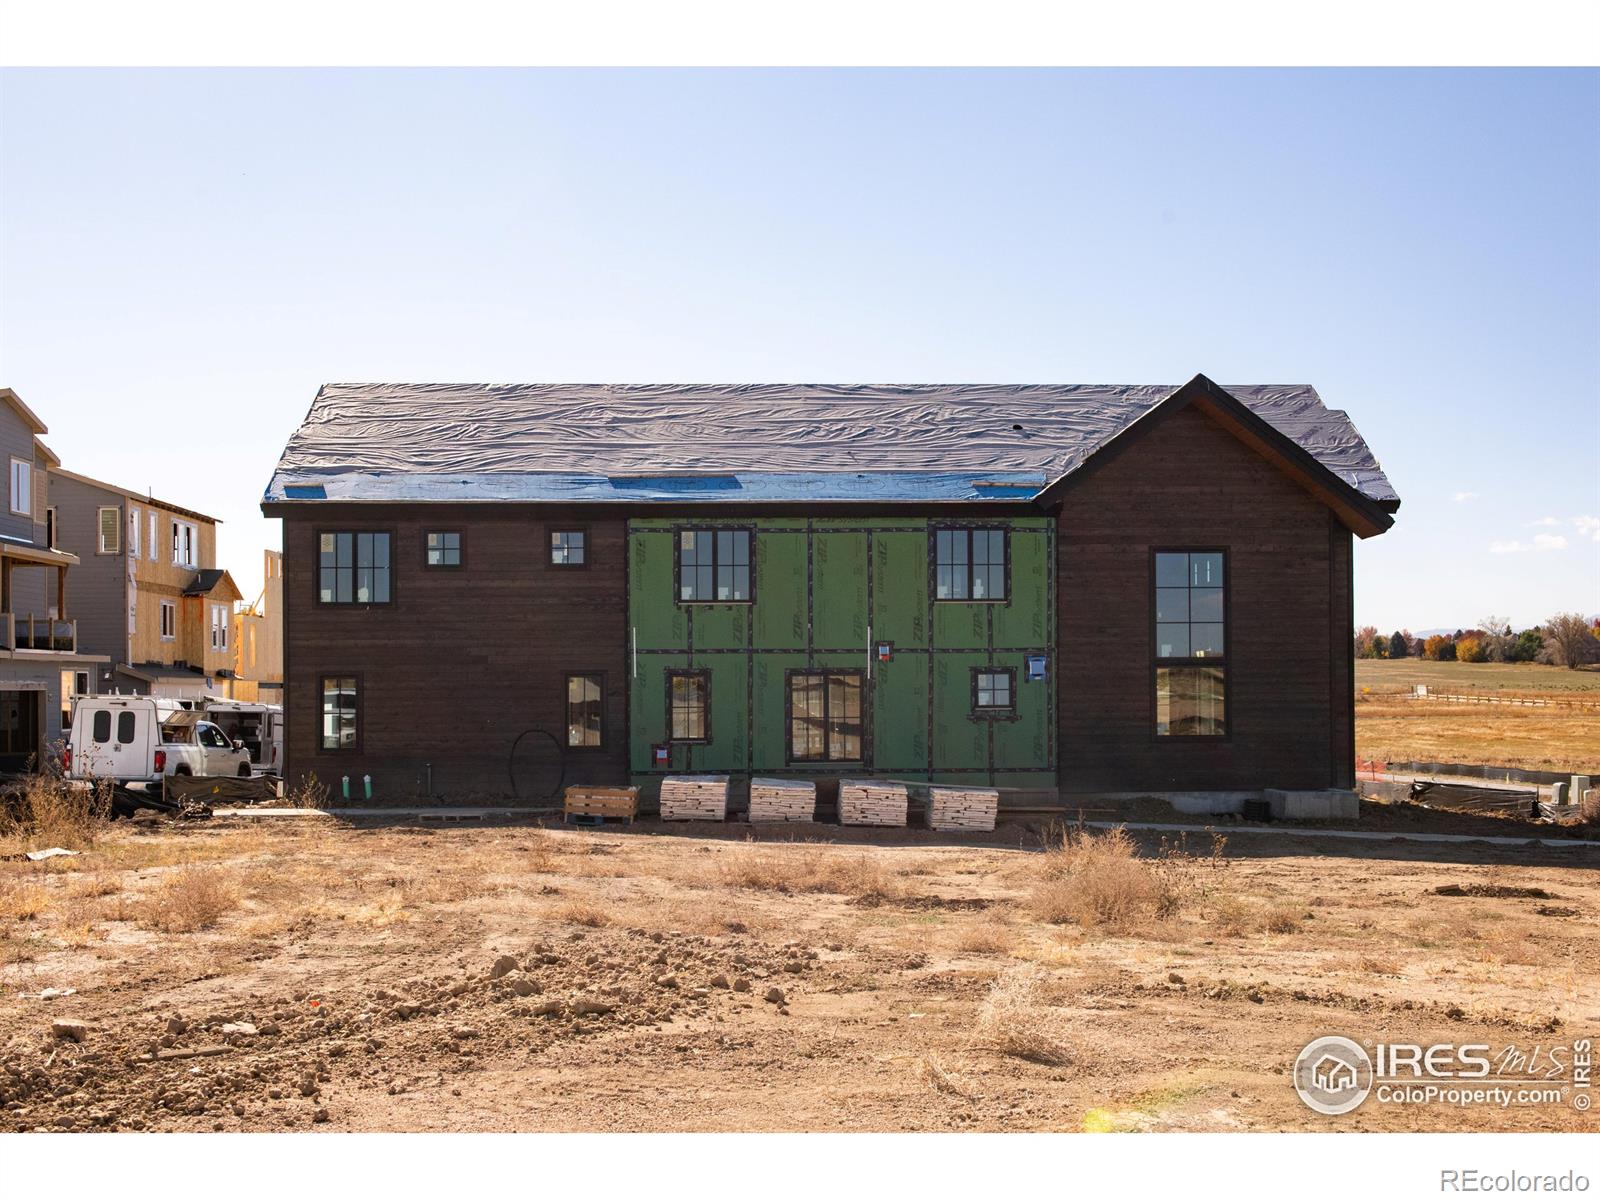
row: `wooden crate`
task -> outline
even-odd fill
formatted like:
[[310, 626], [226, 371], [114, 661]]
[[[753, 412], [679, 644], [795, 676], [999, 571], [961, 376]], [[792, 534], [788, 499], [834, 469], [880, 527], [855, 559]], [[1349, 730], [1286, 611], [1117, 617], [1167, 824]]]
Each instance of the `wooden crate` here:
[[607, 787], [584, 785], [571, 785], [566, 788], [564, 795], [565, 802], [564, 809], [566, 817], [592, 817], [632, 820], [637, 816], [638, 787]]

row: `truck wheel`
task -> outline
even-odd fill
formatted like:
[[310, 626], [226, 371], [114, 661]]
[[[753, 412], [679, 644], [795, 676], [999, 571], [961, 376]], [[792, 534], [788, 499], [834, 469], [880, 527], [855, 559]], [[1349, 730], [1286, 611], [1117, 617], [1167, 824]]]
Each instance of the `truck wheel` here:
[[249, 763], [241, 763], [237, 772], [238, 777], [245, 778], [249, 778], [252, 773]]
[[174, 768], [173, 776], [190, 776], [192, 773], [191, 769], [186, 765], [180, 765]]

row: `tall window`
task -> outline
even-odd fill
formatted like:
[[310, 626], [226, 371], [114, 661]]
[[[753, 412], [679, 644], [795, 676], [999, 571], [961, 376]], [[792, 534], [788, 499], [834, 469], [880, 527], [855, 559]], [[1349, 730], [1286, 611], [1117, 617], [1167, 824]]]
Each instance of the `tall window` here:
[[457, 567], [461, 565], [461, 533], [457, 531], [438, 531], [425, 534], [426, 565], [430, 567]]
[[192, 522], [172, 520], [173, 564], [195, 568], [198, 560], [197, 551], [197, 526]]
[[157, 535], [158, 525], [158, 515], [155, 511], [151, 511], [148, 516], [149, 534], [148, 539], [147, 552], [149, 560], [156, 561], [159, 555], [159, 544]]
[[550, 561], [552, 565], [570, 567], [583, 566], [586, 561], [586, 533], [581, 530], [551, 530], [550, 535]]
[[1225, 554], [1221, 551], [1162, 552], [1154, 555], [1155, 679], [1156, 734], [1165, 737], [1221, 737], [1226, 735], [1226, 625]]
[[823, 672], [798, 671], [789, 673], [789, 700], [790, 718], [789, 757], [791, 761], [856, 762], [863, 760], [862, 679], [861, 672]]
[[359, 743], [359, 681], [353, 676], [322, 677], [321, 683], [322, 713], [321, 748], [325, 750], [356, 749]]
[[118, 554], [121, 550], [121, 518], [120, 509], [113, 507], [102, 507], [97, 510], [98, 532], [98, 554]]
[[709, 740], [709, 707], [710, 673], [703, 670], [668, 671], [667, 678], [670, 740], [677, 742], [705, 742]]
[[169, 641], [174, 640], [176, 636], [176, 622], [177, 608], [174, 602], [164, 600], [160, 601], [160, 640]]
[[229, 611], [227, 605], [213, 604], [210, 608], [210, 648], [215, 651], [226, 651], [228, 647], [229, 623]]
[[319, 534], [319, 600], [326, 604], [388, 604], [391, 600], [390, 533], [334, 532]]
[[566, 710], [567, 744], [569, 748], [600, 748], [603, 743], [603, 680], [599, 674], [566, 675]]
[[128, 513], [128, 544], [130, 557], [137, 559], [141, 552], [141, 521], [140, 510], [130, 506]]
[[750, 532], [746, 530], [702, 530], [683, 530], [679, 536], [679, 600], [685, 602], [742, 602], [751, 600], [751, 565]]
[[935, 599], [963, 601], [1004, 601], [1006, 597], [1006, 531], [1002, 529], [962, 529], [935, 529]]
[[23, 515], [32, 515], [32, 464], [25, 460], [13, 458], [10, 461], [11, 474], [10, 479], [10, 508], [13, 513]]
[[58, 523], [57, 508], [53, 506], [46, 509], [46, 546], [51, 549], [58, 548], [57, 536], [58, 532]]

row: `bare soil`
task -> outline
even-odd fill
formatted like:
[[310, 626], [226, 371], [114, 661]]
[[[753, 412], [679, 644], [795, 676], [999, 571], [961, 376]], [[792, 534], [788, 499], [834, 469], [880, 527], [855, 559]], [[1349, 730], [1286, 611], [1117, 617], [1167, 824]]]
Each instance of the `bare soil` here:
[[606, 828], [352, 826], [315, 817], [115, 826], [75, 857], [0, 862], [0, 1130], [1251, 1130], [1306, 1129], [1595, 1130], [1594, 1116], [1562, 1108], [1364, 1107], [1343, 1118], [1320, 1117], [1299, 1102], [1288, 1077], [1298, 1051], [1317, 1035], [1534, 1046], [1600, 1032], [1600, 850], [1314, 841], [1288, 832], [1216, 842], [1197, 830], [1184, 853], [1154, 837], [1138, 840], [1139, 860], [1160, 873], [1159, 913], [1086, 925], [1051, 910], [1064, 867], [1042, 823], [1012, 823], [979, 837], [805, 826], [758, 834], [743, 825]]

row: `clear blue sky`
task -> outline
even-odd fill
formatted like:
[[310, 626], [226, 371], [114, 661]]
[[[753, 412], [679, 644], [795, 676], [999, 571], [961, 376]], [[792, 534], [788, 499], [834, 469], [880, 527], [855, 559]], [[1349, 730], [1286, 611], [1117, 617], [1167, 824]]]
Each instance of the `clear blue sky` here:
[[1466, 625], [1491, 612], [1527, 624], [1559, 609], [1600, 609], [1600, 72], [1481, 71], [25, 71], [0, 74], [0, 377], [45, 418], [63, 463], [224, 517], [223, 559], [253, 595], [261, 547], [279, 538], [255, 507], [282, 445], [323, 380], [1181, 382], [1200, 370], [1222, 382], [1310, 382], [1358, 423], [1405, 500], [1396, 528], [1357, 552], [1357, 619], [1386, 629]]

